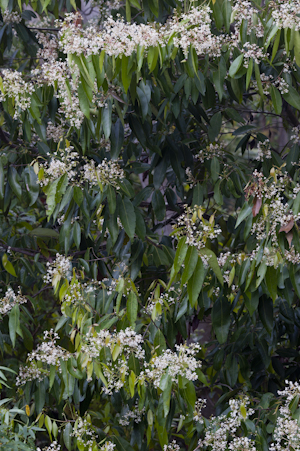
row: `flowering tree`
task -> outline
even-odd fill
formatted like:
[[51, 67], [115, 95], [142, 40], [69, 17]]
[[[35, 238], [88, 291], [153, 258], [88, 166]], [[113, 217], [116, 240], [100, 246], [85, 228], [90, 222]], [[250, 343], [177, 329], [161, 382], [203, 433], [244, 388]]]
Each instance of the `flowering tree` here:
[[[198, 1], [156, 0], [96, 1], [89, 5], [73, 0], [32, 1], [0, 0], [0, 250], [1, 254], [0, 345], [0, 450], [94, 451], [199, 450], [300, 450], [299, 406], [300, 248], [298, 225], [300, 218], [300, 93], [300, 0], [224, 0]], [[214, 418], [204, 405], [213, 397]]]

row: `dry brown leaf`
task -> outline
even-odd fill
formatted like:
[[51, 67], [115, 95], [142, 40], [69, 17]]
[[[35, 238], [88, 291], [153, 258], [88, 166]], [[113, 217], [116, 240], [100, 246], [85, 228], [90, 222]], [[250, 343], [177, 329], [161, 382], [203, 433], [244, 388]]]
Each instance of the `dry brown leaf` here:
[[288, 242], [290, 247], [291, 247], [291, 243], [293, 238], [293, 234], [291, 231], [286, 234], [286, 238]]
[[279, 231], [280, 232], [284, 231], [284, 232], [288, 233], [293, 228], [294, 224], [294, 218], [292, 218], [288, 223], [280, 228]]
[[262, 198], [260, 197], [255, 197], [253, 207], [252, 209], [253, 217], [257, 216], [257, 215], [259, 212], [262, 205]]

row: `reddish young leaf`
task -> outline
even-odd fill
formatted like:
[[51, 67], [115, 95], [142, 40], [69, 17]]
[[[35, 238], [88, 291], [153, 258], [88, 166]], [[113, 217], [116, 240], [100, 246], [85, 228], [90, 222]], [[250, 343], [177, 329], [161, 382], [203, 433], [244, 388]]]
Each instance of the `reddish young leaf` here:
[[253, 207], [252, 209], [253, 217], [257, 216], [257, 215], [259, 212], [262, 204], [262, 200], [261, 197], [255, 197]]

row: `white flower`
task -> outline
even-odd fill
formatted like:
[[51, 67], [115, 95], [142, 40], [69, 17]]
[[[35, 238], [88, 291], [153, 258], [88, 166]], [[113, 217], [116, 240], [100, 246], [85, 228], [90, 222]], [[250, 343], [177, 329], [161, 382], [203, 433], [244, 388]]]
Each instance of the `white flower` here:
[[196, 370], [201, 367], [201, 362], [193, 356], [200, 350], [200, 346], [196, 344], [192, 344], [190, 345], [176, 345], [177, 352], [173, 352], [172, 350], [168, 349], [162, 352], [162, 354], [158, 356], [154, 356], [151, 360], [149, 364], [144, 363], [146, 367], [145, 372], [146, 379], [151, 380], [156, 388], [158, 388], [160, 383], [161, 378], [168, 370], [168, 374], [173, 382], [178, 382], [178, 375], [186, 378], [189, 380], [194, 381], [198, 379], [198, 376]]
[[7, 289], [9, 290], [7, 290], [4, 298], [0, 299], [0, 315], [4, 315], [10, 311], [16, 304], [23, 304], [27, 302], [27, 299], [23, 296], [21, 294], [20, 287], [18, 293], [19, 294], [15, 294], [11, 287]]

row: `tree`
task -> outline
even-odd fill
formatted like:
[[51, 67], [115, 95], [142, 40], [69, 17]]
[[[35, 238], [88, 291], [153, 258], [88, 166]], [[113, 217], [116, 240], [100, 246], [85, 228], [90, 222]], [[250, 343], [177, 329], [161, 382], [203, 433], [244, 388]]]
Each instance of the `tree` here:
[[[91, 10], [92, 22], [86, 21], [89, 12], [74, 0], [22, 2], [13, 0], [0, 0], [0, 194], [1, 260], [0, 341], [1, 357], [0, 443], [3, 450], [33, 450], [38, 446], [48, 450], [110, 451], [227, 449], [299, 449], [299, 401], [300, 253], [299, 227], [300, 211], [299, 159], [300, 7], [299, 0], [254, 1], [228, 0], [195, 1], [155, 0], [98, 1]], [[217, 417], [209, 419], [204, 407], [207, 393], [220, 397], [214, 407]], [[202, 322], [209, 324], [210, 338], [202, 337]]]

